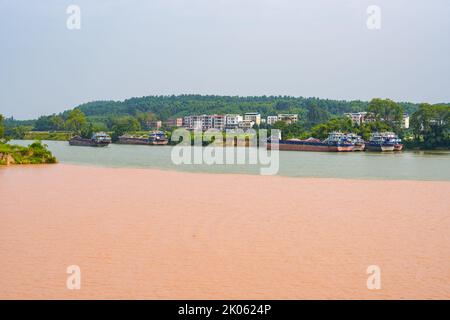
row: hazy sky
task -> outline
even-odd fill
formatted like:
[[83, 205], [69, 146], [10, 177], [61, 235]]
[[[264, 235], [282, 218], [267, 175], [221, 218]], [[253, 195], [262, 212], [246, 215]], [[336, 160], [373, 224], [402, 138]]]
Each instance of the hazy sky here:
[[[311, 96], [336, 99], [359, 99], [368, 100], [374, 97], [388, 97], [396, 100], [433, 103], [450, 101], [450, 0], [444, 0], [237, 0], [44, 0], [40, 1], [20, 0], [0, 0], [0, 113], [20, 119], [33, 118], [43, 114], [57, 113], [82, 103], [94, 100], [121, 100], [135, 96], [189, 93], [229, 95], [278, 95]], [[81, 30], [70, 30], [66, 28], [67, 8], [72, 3], [81, 8]], [[381, 30], [369, 30], [366, 25], [368, 6], [374, 4], [381, 8]]]

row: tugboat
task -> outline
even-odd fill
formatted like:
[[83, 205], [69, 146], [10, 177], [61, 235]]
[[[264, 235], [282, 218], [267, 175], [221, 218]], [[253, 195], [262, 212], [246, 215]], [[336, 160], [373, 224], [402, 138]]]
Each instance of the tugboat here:
[[391, 132], [385, 132], [387, 133], [383, 133], [384, 138], [392, 143], [394, 143], [394, 151], [402, 151], [403, 147], [402, 141], [395, 133]]
[[83, 146], [100, 147], [104, 147], [108, 146], [111, 142], [111, 137], [107, 134], [103, 132], [97, 132], [99, 133], [94, 133], [90, 139], [86, 138], [82, 138], [81, 136], [76, 136], [70, 139], [69, 141], [69, 145], [74, 146]]
[[384, 135], [379, 133], [372, 133], [370, 140], [368, 144], [366, 144], [366, 149], [369, 151], [383, 151], [381, 152], [389, 151], [393, 151], [395, 146], [394, 142], [387, 139], [386, 139]]
[[154, 131], [150, 134], [149, 139], [149, 143], [152, 145], [167, 145], [168, 143], [168, 139], [166, 135], [161, 131]]
[[359, 136], [353, 133], [350, 133], [346, 135], [347, 140], [351, 141], [354, 145], [354, 147], [353, 151], [364, 151], [365, 149], [365, 141]]

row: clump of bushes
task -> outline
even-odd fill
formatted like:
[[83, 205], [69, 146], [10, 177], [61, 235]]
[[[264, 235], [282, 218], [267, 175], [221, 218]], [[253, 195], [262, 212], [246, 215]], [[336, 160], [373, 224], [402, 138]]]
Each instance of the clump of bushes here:
[[51, 152], [47, 149], [47, 145], [43, 144], [39, 140], [26, 147], [16, 145], [12, 145], [4, 143], [0, 143], [0, 165], [8, 164], [8, 162], [16, 164], [35, 164], [56, 163], [57, 161]]

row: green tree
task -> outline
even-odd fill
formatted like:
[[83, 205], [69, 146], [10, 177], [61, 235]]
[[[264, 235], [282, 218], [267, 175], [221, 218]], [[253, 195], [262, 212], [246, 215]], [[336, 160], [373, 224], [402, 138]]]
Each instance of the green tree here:
[[117, 141], [119, 137], [128, 132], [132, 132], [139, 131], [141, 127], [139, 122], [135, 117], [129, 116], [125, 116], [114, 119], [112, 127], [113, 132], [112, 137], [112, 141]]
[[151, 121], [155, 121], [157, 120], [157, 116], [152, 112], [139, 112], [137, 113], [136, 114], [136, 118], [139, 122], [141, 127], [145, 127], [147, 126], [147, 122]]
[[4, 121], [4, 116], [0, 114], [0, 139], [3, 139], [4, 137], [5, 132]]
[[6, 135], [12, 139], [23, 139], [26, 133], [32, 129], [32, 127], [19, 125], [20, 126], [8, 127], [7, 126]]
[[34, 125], [34, 130], [37, 131], [48, 131], [52, 130], [52, 125], [50, 122], [50, 117], [48, 116], [40, 116], [36, 121]]
[[350, 118], [346, 117], [342, 118], [338, 118], [332, 119], [324, 123], [319, 124], [315, 126], [311, 129], [311, 133], [313, 137], [321, 139], [325, 139], [331, 132], [336, 131], [349, 132], [353, 132], [356, 130], [353, 126]]
[[379, 121], [373, 121], [375, 122], [370, 122], [364, 123], [360, 126], [355, 128], [354, 132], [361, 136], [364, 140], [368, 141], [370, 139], [371, 133], [376, 132], [380, 132], [391, 131], [391, 127], [385, 122]]
[[412, 115], [411, 121], [411, 125], [414, 136], [415, 142], [422, 147], [432, 149], [432, 148], [441, 147], [450, 148], [450, 140], [449, 131], [450, 123], [449, 119], [450, 115], [450, 107], [445, 105], [432, 105], [425, 103], [419, 105], [419, 110]]
[[64, 130], [65, 126], [65, 124], [64, 120], [61, 116], [57, 115], [53, 115], [49, 117], [49, 122], [53, 130], [57, 131]]
[[86, 117], [82, 111], [76, 108], [77, 109], [72, 110], [69, 114], [66, 121], [66, 128], [75, 133], [76, 134], [80, 135], [83, 128], [87, 123]]
[[311, 127], [312, 127], [320, 123], [322, 123], [326, 121], [330, 118], [329, 113], [324, 109], [320, 107], [319, 106], [314, 100], [308, 107], [307, 119], [307, 124]]
[[400, 130], [403, 119], [403, 115], [404, 111], [401, 105], [389, 99], [383, 99], [375, 98], [370, 101], [368, 108], [368, 111], [374, 114], [375, 120], [379, 121], [383, 121], [390, 125], [394, 129], [398, 132]]

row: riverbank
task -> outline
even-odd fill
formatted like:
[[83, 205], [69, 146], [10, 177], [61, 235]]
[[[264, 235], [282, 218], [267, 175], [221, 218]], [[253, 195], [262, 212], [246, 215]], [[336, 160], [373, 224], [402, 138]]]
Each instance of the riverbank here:
[[[337, 153], [329, 152], [296, 152], [280, 151], [279, 176], [363, 179], [412, 180], [450, 181], [450, 168], [448, 164], [450, 160], [450, 152], [390, 152], [386, 153], [370, 152]], [[172, 148], [165, 146], [142, 146], [113, 144], [105, 148], [75, 147], [66, 142], [43, 141], [61, 163], [109, 167], [126, 167], [147, 168], [205, 173], [234, 173], [259, 174], [262, 165], [241, 164], [215, 165], [200, 164], [196, 165], [175, 165], [172, 160]], [[26, 141], [14, 140], [9, 143], [26, 146], [34, 141]], [[202, 147], [202, 154], [206, 149]]]
[[[0, 202], [2, 206], [0, 217], [0, 298], [76, 299], [87, 298], [203, 299], [280, 299], [323, 298], [342, 299], [450, 298], [450, 238], [449, 233], [450, 183], [427, 181], [370, 181], [366, 180], [271, 177], [229, 174], [205, 174], [126, 168], [104, 168], [58, 164], [54, 166], [21, 166], [0, 169]], [[371, 264], [381, 267], [382, 290], [368, 290], [366, 270]], [[79, 265], [82, 273], [81, 290], [68, 290], [66, 268], [71, 265]]]
[[21, 164], [47, 164], [56, 163], [57, 160], [47, 148], [47, 146], [39, 142], [34, 142], [27, 146], [22, 146], [11, 144], [0, 143], [0, 165]]

